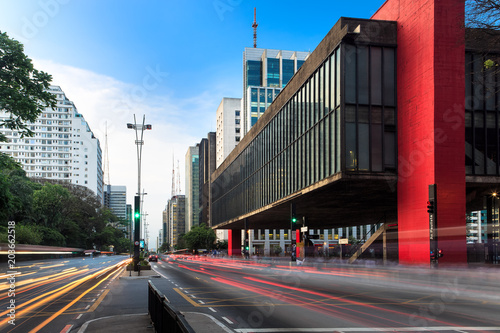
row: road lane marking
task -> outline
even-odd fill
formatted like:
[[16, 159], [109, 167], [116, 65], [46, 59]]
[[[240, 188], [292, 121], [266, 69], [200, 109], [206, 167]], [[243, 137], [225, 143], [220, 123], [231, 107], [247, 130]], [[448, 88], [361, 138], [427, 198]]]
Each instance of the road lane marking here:
[[108, 288], [97, 300], [88, 311], [88, 312], [92, 312], [96, 309], [106, 296], [110, 290]]
[[209, 309], [213, 312], [216, 313], [217, 311], [211, 307], [207, 308]]
[[68, 325], [70, 324], [66, 325], [60, 333], [66, 333], [70, 331], [73, 326], [74, 325]]
[[83, 314], [79, 314], [75, 319], [77, 320], [81, 318]]
[[233, 322], [226, 317], [223, 316], [222, 318], [227, 322], [230, 324], [235, 324]]
[[177, 292], [179, 294], [186, 300], [191, 304], [196, 307], [200, 307], [201, 305], [197, 303], [185, 294], [181, 292], [178, 288], [173, 288], [173, 290]]
[[86, 306], [85, 310], [89, 310], [87, 309], [90, 308], [90, 304]]

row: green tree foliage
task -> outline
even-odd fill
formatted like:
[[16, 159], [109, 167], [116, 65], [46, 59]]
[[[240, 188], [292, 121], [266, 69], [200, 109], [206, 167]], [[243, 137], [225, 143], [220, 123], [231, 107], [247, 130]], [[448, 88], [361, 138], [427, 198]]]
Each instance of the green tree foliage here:
[[215, 231], [203, 224], [199, 226], [195, 226], [187, 233], [183, 237], [185, 241], [188, 248], [192, 250], [205, 249], [209, 250], [213, 248], [216, 237]]
[[[52, 79], [51, 75], [35, 69], [30, 58], [27, 57], [24, 52], [24, 46], [16, 40], [9, 38], [7, 34], [0, 32], [0, 109], [4, 109], [10, 113], [10, 118], [0, 123], [10, 129], [21, 132], [21, 137], [34, 135], [25, 123], [30, 122], [34, 122], [42, 111], [47, 107], [55, 108], [56, 104], [56, 100], [54, 95], [47, 91]], [[6, 136], [0, 132], [0, 141], [6, 141]]]
[[90, 190], [82, 186], [67, 184], [40, 183], [31, 181], [25, 174], [20, 165], [7, 155], [0, 153], [0, 242], [5, 242], [7, 238], [7, 221], [16, 221], [16, 242], [35, 245], [66, 246], [90, 249], [95, 246], [100, 250], [108, 250], [110, 245], [115, 246], [115, 251], [126, 252], [130, 250], [130, 243], [124, 236], [124, 232], [111, 226], [118, 224], [118, 218], [108, 209], [102, 206], [98, 197]]

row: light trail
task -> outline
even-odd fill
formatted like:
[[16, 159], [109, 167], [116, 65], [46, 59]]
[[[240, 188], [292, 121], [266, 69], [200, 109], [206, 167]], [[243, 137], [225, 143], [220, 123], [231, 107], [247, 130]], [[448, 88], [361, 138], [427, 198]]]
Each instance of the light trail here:
[[[16, 312], [16, 316], [22, 317], [37, 308], [69, 292], [84, 283], [92, 279], [106, 271], [109, 271], [118, 268], [127, 264], [131, 259], [127, 259], [120, 262], [114, 265], [100, 270], [92, 274], [71, 282], [63, 286], [51, 291], [47, 292], [25, 302], [16, 307], [16, 311], [17, 310], [22, 308], [22, 310]], [[8, 316], [5, 320], [0, 321], [0, 330], [7, 324], [10, 319]], [[0, 313], [0, 317], [4, 316], [10, 311], [8, 310]]]

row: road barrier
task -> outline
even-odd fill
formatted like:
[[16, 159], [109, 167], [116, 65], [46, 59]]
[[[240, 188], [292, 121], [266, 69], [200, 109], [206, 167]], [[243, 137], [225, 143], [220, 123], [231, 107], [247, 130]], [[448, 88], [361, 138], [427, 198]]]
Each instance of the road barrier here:
[[165, 296], [159, 292], [157, 288], [152, 283], [150, 279], [148, 282], [148, 311], [154, 326], [155, 332], [160, 333], [196, 333], [187, 322], [184, 317], [179, 311], [175, 309]]

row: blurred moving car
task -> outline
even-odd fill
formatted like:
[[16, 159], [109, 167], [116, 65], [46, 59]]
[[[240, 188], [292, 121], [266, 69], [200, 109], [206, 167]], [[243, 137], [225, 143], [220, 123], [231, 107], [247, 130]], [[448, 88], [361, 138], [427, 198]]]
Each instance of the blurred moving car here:
[[158, 262], [158, 255], [154, 254], [148, 256], [150, 257], [148, 258], [149, 262], [155, 261]]

